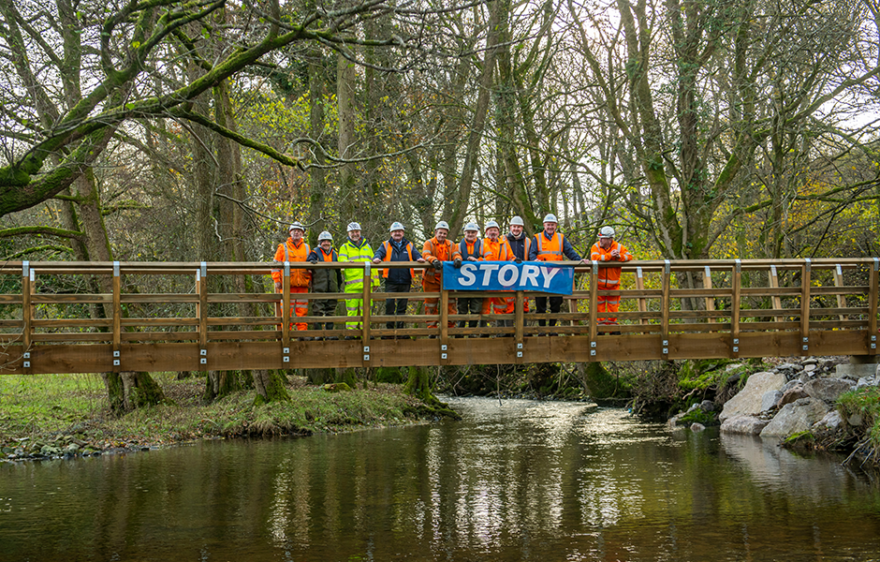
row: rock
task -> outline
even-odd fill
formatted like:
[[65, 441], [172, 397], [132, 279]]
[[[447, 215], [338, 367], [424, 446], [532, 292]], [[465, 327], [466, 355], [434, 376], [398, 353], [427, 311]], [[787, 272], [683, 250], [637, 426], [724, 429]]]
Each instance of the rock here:
[[689, 413], [699, 408], [700, 408], [700, 404], [694, 404], [690, 406], [687, 411]]
[[804, 366], [804, 369], [805, 368], [810, 365], [815, 365], [819, 362], [818, 361], [815, 357], [811, 357], [801, 361]]
[[65, 453], [74, 454], [76, 454], [79, 450], [79, 446], [75, 443], [70, 443], [65, 449]]
[[793, 403], [796, 400], [809, 397], [809, 396], [804, 389], [804, 385], [799, 381], [792, 381], [794, 384], [782, 396], [777, 403], [776, 407], [781, 408], [787, 404]]
[[880, 365], [871, 363], [864, 364], [840, 364], [836, 366], [836, 377], [857, 380], [860, 378], [875, 375], [880, 367]]
[[833, 431], [839, 429], [843, 423], [842, 417], [838, 411], [832, 410], [827, 413], [820, 421], [813, 425], [813, 429], [820, 430], [831, 430]]
[[785, 370], [797, 372], [803, 370], [803, 366], [798, 364], [790, 363], [784, 363], [779, 365], [774, 369], [781, 371]]
[[705, 426], [697, 422], [696, 422], [690, 425], [690, 427], [691, 431], [696, 432], [704, 431], [705, 430]]
[[821, 363], [821, 369], [824, 371], [830, 371], [834, 369], [836, 365], [835, 361], [831, 360], [826, 360]]
[[783, 395], [781, 391], [777, 390], [772, 390], [765, 392], [762, 398], [762, 402], [761, 406], [763, 411], [772, 410], [770, 409], [776, 408], [777, 403]]
[[851, 415], [847, 418], [847, 423], [854, 427], [860, 427], [865, 422], [863, 417], [860, 413], [856, 413]]
[[830, 411], [830, 407], [821, 400], [813, 398], [802, 398], [790, 404], [786, 404], [766, 427], [760, 432], [761, 438], [784, 438], [796, 433], [807, 431]]
[[709, 400], [705, 400], [700, 403], [700, 408], [705, 412], [714, 412], [717, 408], [714, 402]]
[[813, 363], [809, 363], [811, 364], [805, 364], [804, 367], [804, 371], [808, 373], [812, 372], [817, 370], [818, 368], [817, 364]]
[[762, 410], [762, 398], [766, 392], [780, 389], [786, 382], [784, 374], [769, 372], [758, 372], [749, 377], [744, 388], [730, 400], [724, 404], [723, 409], [719, 417], [722, 422], [729, 418], [739, 415], [759, 414]]
[[738, 383], [741, 378], [741, 374], [737, 373], [737, 374], [732, 375], [726, 379], [725, 384], [726, 387], [730, 387], [735, 385], [738, 384]]
[[791, 389], [797, 386], [802, 385], [801, 381], [797, 380], [790, 380], [779, 390], [784, 394]]
[[853, 382], [846, 379], [830, 378], [812, 380], [804, 385], [804, 390], [810, 397], [832, 403], [843, 393], [852, 389], [855, 385]]
[[735, 364], [730, 364], [725, 367], [725, 372], [730, 372], [737, 369], [742, 368], [744, 365], [741, 363], [733, 363]]
[[60, 455], [62, 451], [57, 447], [52, 446], [48, 445], [44, 445], [39, 452], [44, 456], [55, 456]]
[[753, 416], [743, 415], [732, 417], [724, 421], [721, 426], [720, 431], [726, 433], [731, 433], [753, 435], [757, 435], [771, 422]]
[[667, 422], [667, 426], [671, 429], [675, 429], [681, 426], [680, 422], [681, 418], [686, 414], [684, 413], [679, 413], [671, 417]]
[[871, 386], [880, 386], [880, 377], [873, 376], [871, 377], [864, 377], [859, 379], [855, 387], [857, 389], [859, 389]]

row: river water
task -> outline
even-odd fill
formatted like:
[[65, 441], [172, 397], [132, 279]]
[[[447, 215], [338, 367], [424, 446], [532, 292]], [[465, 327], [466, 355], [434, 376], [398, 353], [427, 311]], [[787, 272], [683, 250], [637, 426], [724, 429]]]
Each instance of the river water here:
[[450, 404], [464, 414], [464, 421], [289, 440], [213, 442], [149, 452], [65, 461], [35, 462], [0, 465], [0, 561], [140, 560], [247, 561], [290, 560], [534, 560], [545, 562], [568, 560], [880, 560], [880, 491], [877, 484], [828, 458], [805, 459], [756, 439], [711, 433], [671, 432], [661, 425], [641, 423], [622, 410], [575, 403], [454, 399]]

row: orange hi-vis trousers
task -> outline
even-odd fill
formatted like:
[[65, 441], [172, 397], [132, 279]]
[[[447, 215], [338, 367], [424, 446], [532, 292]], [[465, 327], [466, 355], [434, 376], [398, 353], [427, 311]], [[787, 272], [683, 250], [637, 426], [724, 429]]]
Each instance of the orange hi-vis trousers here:
[[[307, 316], [308, 310], [308, 300], [304, 299], [295, 299], [292, 295], [308, 293], [308, 287], [290, 287], [291, 296], [290, 305], [290, 316], [292, 320], [295, 317], [303, 317]], [[282, 317], [282, 311], [283, 303], [276, 303], [276, 316]], [[297, 331], [303, 331], [307, 330], [307, 324], [303, 322], [295, 325]], [[290, 329], [294, 329], [294, 324], [290, 323]]]
[[[427, 276], [423, 276], [423, 292], [441, 292], [442, 288], [442, 281]], [[439, 314], [439, 298], [426, 298], [425, 301], [424, 311], [426, 315], [435, 315]], [[457, 311], [455, 299], [448, 299], [447, 313], [450, 315], [456, 314]], [[439, 321], [432, 320], [427, 323], [427, 327], [437, 329], [439, 326]], [[455, 326], [455, 322], [449, 320], [447, 327], [451, 328]]]
[[[597, 295], [597, 296], [597, 322], [598, 326], [609, 326], [617, 324], [617, 317], [603, 317], [601, 313], [616, 313], [619, 311], [620, 295]], [[617, 290], [620, 285], [607, 285], [600, 282], [598, 285], [598, 291], [607, 290]]]
[[[515, 314], [515, 307], [516, 297], [507, 297], [504, 299], [506, 302], [506, 308], [504, 312], [506, 314]], [[523, 302], [524, 312], [529, 312], [529, 299], [524, 297]]]

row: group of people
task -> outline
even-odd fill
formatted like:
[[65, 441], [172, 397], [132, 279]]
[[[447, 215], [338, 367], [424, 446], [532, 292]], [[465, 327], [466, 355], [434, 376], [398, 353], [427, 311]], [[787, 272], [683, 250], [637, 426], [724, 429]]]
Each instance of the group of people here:
[[[348, 238], [338, 249], [334, 248], [332, 235], [325, 230], [318, 235], [318, 247], [311, 249], [304, 239], [305, 227], [299, 222], [291, 223], [287, 241], [279, 245], [274, 257], [274, 262], [346, 262], [379, 264], [393, 262], [415, 262], [429, 265], [422, 276], [423, 291], [438, 294], [442, 288], [443, 262], [451, 262], [456, 268], [466, 261], [535, 261], [548, 262], [568, 260], [584, 263], [591, 261], [628, 261], [633, 259], [629, 250], [614, 240], [616, 231], [610, 226], [602, 227], [588, 259], [580, 256], [565, 236], [557, 230], [558, 221], [552, 213], [544, 217], [542, 231], [531, 237], [525, 235], [523, 218], [516, 216], [511, 219], [508, 233], [502, 236], [499, 224], [493, 220], [487, 221], [483, 239], [479, 235], [479, 226], [472, 222], [465, 225], [463, 239], [456, 244], [449, 240], [449, 225], [444, 221], [437, 222], [433, 237], [423, 243], [421, 251], [405, 237], [405, 228], [399, 221], [390, 225], [390, 237], [375, 249], [363, 238], [360, 224], [352, 221], [347, 228]], [[345, 323], [347, 329], [360, 329], [364, 303], [362, 297], [365, 283], [371, 283], [371, 289], [378, 289], [380, 274], [384, 281], [384, 293], [408, 293], [416, 276], [415, 269], [402, 268], [373, 268], [370, 277], [366, 280], [364, 269], [340, 268], [290, 269], [291, 318], [307, 316], [308, 300], [294, 296], [311, 291], [315, 293], [351, 293], [353, 297], [345, 299], [346, 314], [353, 319]], [[515, 305], [514, 297], [471, 298], [460, 292], [458, 298], [449, 300], [448, 313], [474, 315], [513, 314]], [[617, 319], [600, 313], [617, 313], [620, 295], [598, 295], [599, 325], [615, 325]], [[619, 290], [621, 268], [605, 267], [599, 270], [599, 290]], [[563, 296], [539, 296], [534, 298], [536, 313], [557, 312], [561, 312]], [[328, 317], [336, 315], [336, 299], [313, 300], [313, 316]], [[408, 298], [386, 298], [385, 311], [386, 316], [404, 316], [408, 305]], [[439, 298], [425, 298], [425, 315], [438, 315]], [[276, 292], [281, 293], [283, 277], [281, 269], [272, 269]], [[403, 319], [386, 323], [387, 329], [404, 328]], [[333, 329], [333, 322], [317, 323], [316, 329]], [[477, 327], [480, 321], [460, 322], [460, 327]], [[307, 330], [307, 323], [297, 321], [296, 330]], [[437, 328], [439, 323], [435, 320], [428, 322], [428, 328]], [[538, 326], [546, 326], [546, 320], [538, 320]], [[523, 309], [530, 312], [527, 298]], [[548, 324], [553, 327], [557, 320], [551, 319]]]

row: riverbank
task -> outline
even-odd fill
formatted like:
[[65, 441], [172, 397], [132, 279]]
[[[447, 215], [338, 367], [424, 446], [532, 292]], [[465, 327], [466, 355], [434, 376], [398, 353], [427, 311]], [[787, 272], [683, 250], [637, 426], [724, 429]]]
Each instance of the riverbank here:
[[200, 376], [177, 380], [175, 373], [153, 374], [165, 392], [167, 403], [137, 410], [123, 416], [112, 415], [108, 405], [105, 387], [100, 375], [33, 375], [0, 377], [0, 461], [96, 455], [117, 451], [149, 449], [204, 439], [241, 437], [302, 436], [318, 433], [334, 433], [417, 423], [434, 418], [421, 401], [404, 393], [400, 385], [379, 383], [346, 391], [331, 392], [332, 387], [306, 385], [305, 377], [288, 377], [287, 389], [291, 397], [289, 401], [254, 406], [254, 390], [236, 392], [210, 403], [203, 402], [205, 380]]

